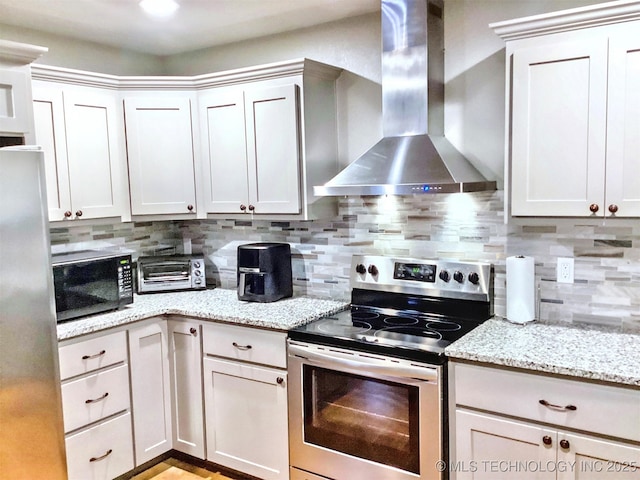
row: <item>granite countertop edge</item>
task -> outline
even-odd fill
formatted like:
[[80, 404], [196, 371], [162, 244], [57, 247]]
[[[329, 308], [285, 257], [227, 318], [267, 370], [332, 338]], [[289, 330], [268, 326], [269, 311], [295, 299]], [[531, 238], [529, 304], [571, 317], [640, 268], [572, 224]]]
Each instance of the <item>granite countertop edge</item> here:
[[503, 319], [495, 318], [489, 320], [446, 348], [444, 353], [451, 359], [457, 359], [491, 365], [510, 367], [534, 372], [547, 373], [621, 385], [640, 387], [640, 335], [604, 331], [591, 327], [553, 325], [536, 322], [524, 325], [515, 325]]
[[221, 289], [213, 289], [204, 291], [171, 292], [148, 295], [135, 295], [134, 303], [120, 310], [85, 317], [57, 324], [57, 339], [61, 341], [131, 324], [154, 317], [166, 315], [178, 315], [205, 321], [211, 321], [284, 331], [306, 324], [323, 316], [330, 315], [349, 307], [348, 302], [316, 298], [300, 295], [269, 303], [247, 302], [239, 301], [235, 290]]

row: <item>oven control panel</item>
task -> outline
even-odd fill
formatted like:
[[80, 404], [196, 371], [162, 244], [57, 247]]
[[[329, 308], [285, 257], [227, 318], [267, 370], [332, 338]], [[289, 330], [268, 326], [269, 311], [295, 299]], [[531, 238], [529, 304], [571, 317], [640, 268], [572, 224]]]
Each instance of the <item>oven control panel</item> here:
[[455, 298], [475, 299], [483, 301], [492, 294], [493, 285], [492, 264], [477, 262], [438, 260], [426, 260], [370, 255], [354, 255], [352, 259], [351, 274], [351, 288], [392, 291], [403, 293]]
[[399, 261], [394, 263], [394, 269], [393, 278], [403, 280], [425, 282], [435, 282], [436, 278], [436, 265], [423, 263], [407, 263]]

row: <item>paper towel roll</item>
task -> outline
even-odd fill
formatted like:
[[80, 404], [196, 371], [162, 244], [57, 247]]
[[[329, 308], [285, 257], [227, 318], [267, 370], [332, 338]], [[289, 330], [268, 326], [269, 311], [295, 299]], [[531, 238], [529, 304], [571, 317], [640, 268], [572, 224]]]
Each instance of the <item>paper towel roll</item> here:
[[507, 320], [512, 322], [521, 324], [535, 320], [535, 267], [533, 258], [524, 256], [513, 256], [506, 259], [506, 304]]

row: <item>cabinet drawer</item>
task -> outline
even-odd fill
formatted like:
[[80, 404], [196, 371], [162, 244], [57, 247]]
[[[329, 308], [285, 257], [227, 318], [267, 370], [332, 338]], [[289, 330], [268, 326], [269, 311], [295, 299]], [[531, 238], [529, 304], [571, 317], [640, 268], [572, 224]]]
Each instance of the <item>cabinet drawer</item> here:
[[562, 379], [506, 370], [502, 370], [465, 364], [455, 364], [455, 388], [456, 404], [559, 426], [608, 435], [640, 442], [640, 391], [616, 387]]
[[69, 480], [107, 480], [118, 476], [134, 468], [133, 457], [133, 451], [130, 412], [86, 430], [70, 436], [66, 438], [66, 448], [68, 475]]
[[63, 384], [62, 389], [63, 412], [65, 432], [69, 432], [81, 427], [97, 421], [108, 416], [128, 409], [130, 404], [129, 395], [129, 378], [126, 364]]
[[286, 368], [286, 333], [237, 326], [217, 324], [203, 326], [203, 346], [204, 354], [224, 357], [237, 360]]
[[126, 339], [126, 332], [123, 331], [95, 338], [78, 343], [61, 346], [59, 350], [60, 375], [62, 380], [86, 373], [121, 362], [125, 362], [127, 358]]

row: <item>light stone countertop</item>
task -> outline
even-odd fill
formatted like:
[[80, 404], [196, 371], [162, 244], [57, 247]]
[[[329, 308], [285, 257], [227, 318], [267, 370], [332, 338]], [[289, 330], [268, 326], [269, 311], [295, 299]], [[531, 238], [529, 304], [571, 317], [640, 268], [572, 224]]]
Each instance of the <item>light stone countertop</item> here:
[[610, 332], [589, 328], [543, 324], [535, 322], [523, 325], [514, 324], [502, 319], [490, 319], [445, 349], [446, 355], [450, 358], [518, 368], [536, 371], [640, 387], [640, 335]]
[[214, 320], [285, 331], [297, 326], [302, 325], [326, 315], [332, 314], [347, 308], [349, 304], [344, 302], [300, 296], [296, 296], [269, 303], [261, 303], [238, 301], [236, 290], [219, 288], [201, 291], [188, 291], [139, 295], [134, 295], [134, 302], [121, 310], [86, 317], [57, 324], [57, 336], [60, 341], [153, 317], [167, 314], [182, 315], [207, 320]]

